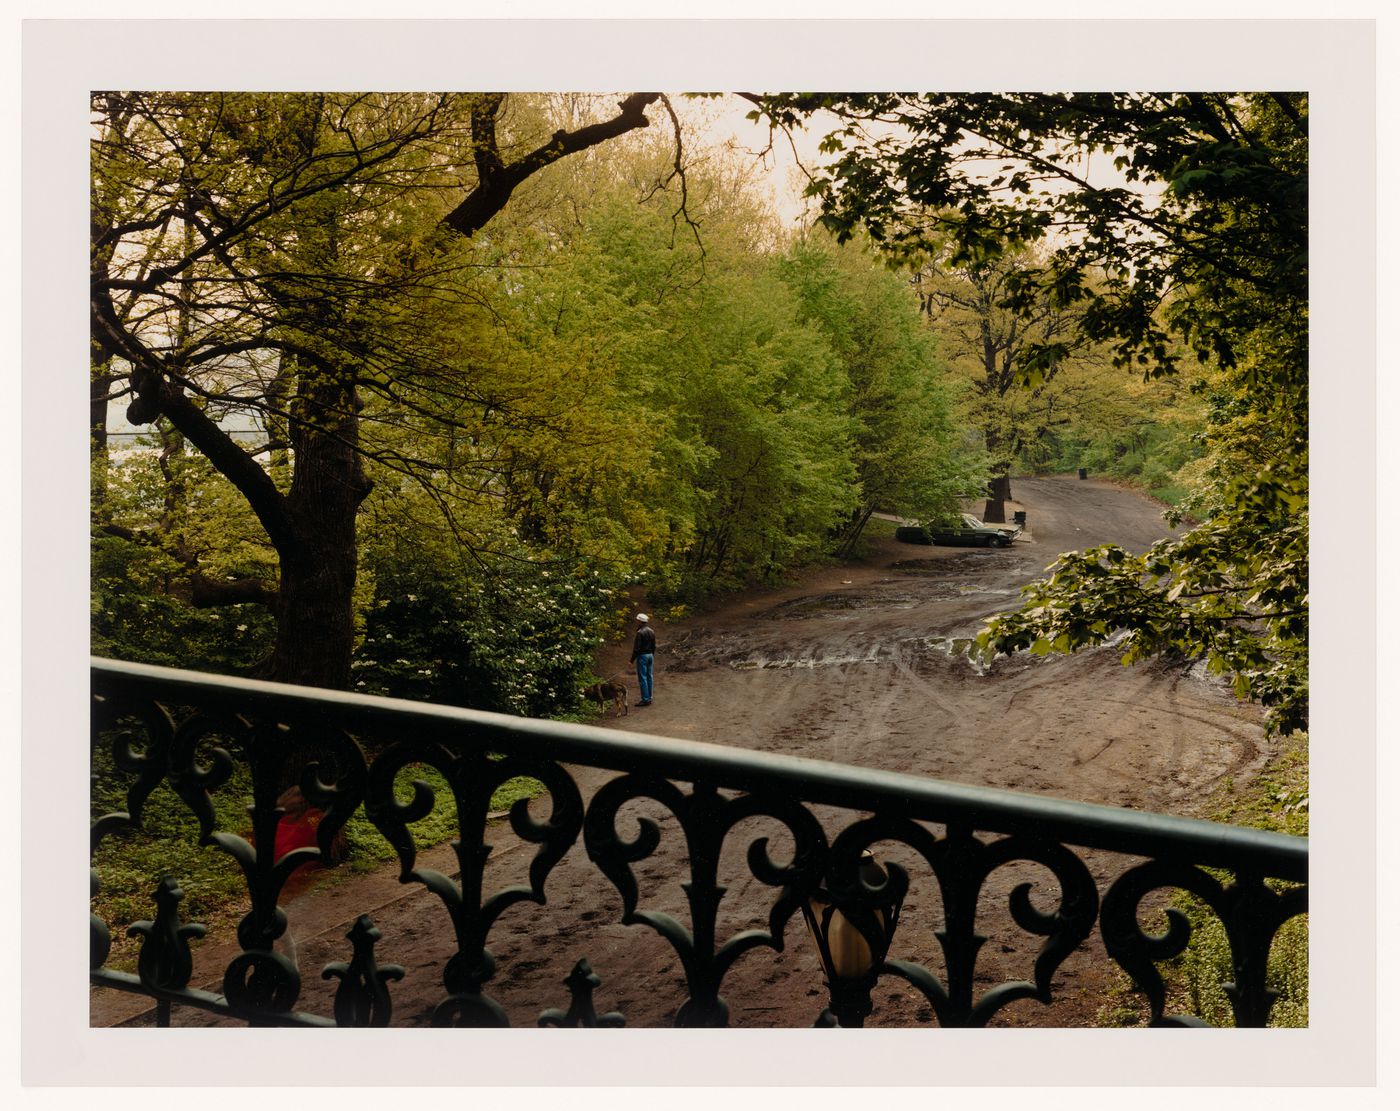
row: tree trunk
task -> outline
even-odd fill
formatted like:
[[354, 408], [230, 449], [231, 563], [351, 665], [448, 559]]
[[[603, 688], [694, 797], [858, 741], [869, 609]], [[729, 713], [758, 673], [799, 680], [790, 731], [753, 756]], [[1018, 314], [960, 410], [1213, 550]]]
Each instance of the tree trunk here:
[[986, 523], [1004, 523], [1006, 519], [1005, 512], [1005, 501], [1011, 498], [1010, 480], [1009, 473], [1000, 473], [993, 476], [989, 484], [989, 492], [982, 518]]
[[105, 506], [107, 493], [109, 460], [107, 419], [109, 389], [115, 380], [109, 356], [99, 343], [91, 342], [92, 366], [90, 396], [90, 438], [92, 470], [91, 503], [100, 513]]
[[986, 437], [986, 448], [992, 460], [992, 471], [988, 486], [988, 495], [982, 518], [987, 523], [1005, 523], [1005, 501], [1011, 498], [1010, 474], [1012, 460], [1003, 456], [1009, 453], [1009, 446], [1000, 433], [987, 432]]
[[278, 369], [268, 387], [265, 419], [265, 430], [271, 446], [268, 457], [268, 472], [279, 489], [287, 489], [291, 468], [289, 449], [289, 429], [284, 416], [286, 399], [295, 376], [295, 361], [285, 354], [279, 354]]
[[286, 505], [292, 541], [279, 547], [280, 581], [276, 606], [277, 636], [272, 659], [272, 679], [281, 682], [342, 689], [350, 686], [350, 663], [353, 647], [353, 602], [357, 564], [357, 510], [370, 488], [357, 451], [358, 424], [353, 389], [322, 378], [300, 388], [291, 434], [295, 464], [291, 490]]
[[862, 506], [853, 511], [851, 520], [844, 532], [835, 554], [839, 558], [849, 558], [853, 552], [859, 539], [875, 510], [874, 504], [867, 506]]
[[302, 550], [281, 559], [281, 575], [276, 605], [277, 631], [270, 678], [281, 682], [337, 689], [349, 688], [353, 632], [352, 601], [355, 583], [355, 514], [353, 509], [340, 520], [328, 519], [339, 514], [319, 514], [329, 527], [325, 534], [309, 529]]

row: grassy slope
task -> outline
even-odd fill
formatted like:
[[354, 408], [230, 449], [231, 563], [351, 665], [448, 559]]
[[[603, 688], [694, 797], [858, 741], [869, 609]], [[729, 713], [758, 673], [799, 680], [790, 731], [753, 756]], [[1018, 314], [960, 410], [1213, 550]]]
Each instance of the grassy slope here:
[[[1304, 733], [1279, 740], [1279, 748], [1258, 778], [1244, 788], [1227, 781], [1209, 807], [1208, 816], [1213, 820], [1302, 836], [1308, 835], [1308, 739]], [[1169, 990], [1167, 1014], [1193, 1013], [1214, 1026], [1234, 1026], [1233, 1015], [1221, 985], [1234, 979], [1224, 929], [1208, 907], [1188, 895], [1176, 895], [1172, 904], [1186, 914], [1193, 932], [1187, 950], [1162, 969]], [[1280, 993], [1269, 1018], [1271, 1027], [1306, 1027], [1308, 1023], [1308, 922], [1305, 914], [1286, 922], [1274, 939], [1269, 962], [1269, 986]], [[1146, 1020], [1147, 1010], [1124, 976], [1119, 991], [1100, 1013], [1100, 1025], [1138, 1025]]]

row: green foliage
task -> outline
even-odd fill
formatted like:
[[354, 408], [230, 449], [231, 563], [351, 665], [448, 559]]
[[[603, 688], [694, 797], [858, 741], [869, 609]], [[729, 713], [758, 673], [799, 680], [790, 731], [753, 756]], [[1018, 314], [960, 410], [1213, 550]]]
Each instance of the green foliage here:
[[172, 580], [178, 582], [184, 570], [157, 550], [116, 537], [97, 535], [92, 540], [91, 651], [96, 655], [145, 663], [227, 674], [248, 674], [269, 652], [275, 630], [272, 617], [266, 608], [252, 603], [212, 609], [197, 608], [167, 589]]
[[105, 467], [105, 493], [91, 538], [91, 649], [94, 655], [229, 674], [251, 673], [270, 651], [276, 628], [269, 608], [256, 602], [204, 607], [195, 603], [194, 578], [217, 585], [239, 580], [271, 581], [274, 574], [268, 546], [246, 505], [200, 456], [168, 450], [158, 454], [153, 445], [138, 443], [136, 450], [118, 463]]
[[[946, 497], [952, 481], [945, 404], [935, 382], [939, 372], [907, 288], [866, 254], [807, 242], [775, 257], [765, 249], [764, 227], [723, 165], [690, 168], [690, 215], [703, 223], [703, 247], [676, 232], [674, 201], [661, 194], [641, 204], [596, 164], [583, 187], [576, 172], [570, 183], [590, 197], [549, 250], [548, 263], [522, 277], [511, 336], [537, 335], [564, 374], [571, 413], [595, 412], [598, 421], [570, 442], [588, 445], [584, 468], [539, 454], [510, 489], [531, 507], [519, 535], [568, 550], [646, 582], [652, 599], [697, 602], [717, 591], [779, 575], [824, 553], [861, 503]], [[638, 167], [655, 156], [638, 151]]]
[[1191, 428], [1150, 420], [1134, 425], [1123, 424], [1101, 428], [1081, 426], [1056, 438], [1051, 446], [1053, 453], [1040, 465], [1041, 472], [1068, 473], [1085, 467], [1092, 475], [1125, 480], [1145, 489], [1162, 500], [1175, 504], [1189, 496], [1190, 489], [1178, 481], [1178, 473], [1196, 458], [1200, 449]]
[[709, 449], [695, 480], [706, 497], [696, 516], [696, 538], [686, 557], [686, 581], [692, 593], [739, 585], [751, 577], [771, 577], [822, 552], [828, 532], [853, 506], [856, 478], [851, 458], [851, 432], [840, 365], [818, 336], [795, 323], [796, 304], [774, 273], [766, 271], [740, 279], [720, 278], [706, 285], [695, 329], [681, 339], [705, 356], [703, 371], [684, 382], [684, 427]]
[[[1073, 650], [1129, 629], [1127, 661], [1149, 652], [1183, 654], [1232, 673], [1236, 690], [1269, 706], [1271, 726], [1285, 732], [1307, 724], [1307, 96], [1300, 94], [1034, 94], [803, 94], [766, 97], [765, 108], [777, 123], [792, 126], [822, 108], [841, 121], [829, 148], [841, 154], [810, 186], [823, 203], [823, 222], [845, 240], [861, 226], [894, 257], [920, 262], [931, 256], [971, 269], [1037, 244], [1039, 262], [1013, 270], [999, 305], [1025, 317], [1047, 303], [1075, 311], [1078, 333], [1106, 347], [1114, 364], [1153, 379], [1174, 374], [1190, 355], [1215, 372], [1203, 443], [1208, 472], [1181, 506], [1204, 523], [1180, 541], [1159, 545], [1143, 560], [1111, 548], [1064, 558], [1050, 579], [1032, 588], [1021, 612], [995, 620], [984, 643], [998, 650]], [[1093, 184], [1082, 176], [1087, 158], [1109, 152], [1124, 184]], [[869, 137], [864, 122], [873, 114], [904, 129], [901, 142]], [[1067, 189], [1041, 188], [1045, 175], [1063, 175]]]
[[1068, 369], [1060, 381], [1075, 391], [1074, 403], [1061, 408], [1065, 419], [1039, 441], [1039, 458], [1022, 458], [1040, 472], [1071, 473], [1083, 467], [1095, 475], [1126, 481], [1173, 505], [1189, 497], [1206, 448], [1207, 406], [1202, 396], [1210, 379], [1189, 380], [1183, 375], [1135, 381], [1104, 365], [1086, 371]]
[[[1212, 910], [1197, 901], [1181, 897], [1176, 907], [1186, 915], [1192, 930], [1192, 938], [1187, 950], [1175, 962], [1172, 970], [1181, 1008], [1200, 1017], [1214, 1027], [1234, 1026], [1233, 1010], [1222, 986], [1234, 978], [1229, 942], [1223, 926]], [[1287, 921], [1277, 932], [1271, 950], [1267, 982], [1270, 989], [1280, 993], [1270, 1012], [1268, 1025], [1273, 1028], [1306, 1028], [1308, 1023], [1308, 923], [1306, 914]]]
[[592, 668], [593, 654], [613, 616], [614, 588], [598, 573], [555, 563], [501, 560], [488, 567], [425, 558], [408, 547], [372, 547], [370, 556], [376, 594], [366, 616], [364, 637], [352, 664], [359, 692], [539, 717], [551, 717], [572, 710]]
[[955, 507], [959, 499], [978, 487], [982, 476], [973, 459], [957, 448], [950, 418], [946, 370], [919, 315], [917, 301], [908, 283], [880, 262], [864, 242], [851, 241], [843, 249], [815, 233], [795, 243], [781, 260], [782, 277], [799, 297], [801, 318], [816, 326], [843, 366], [847, 381], [861, 509], [881, 510], [907, 517], [928, 517]]

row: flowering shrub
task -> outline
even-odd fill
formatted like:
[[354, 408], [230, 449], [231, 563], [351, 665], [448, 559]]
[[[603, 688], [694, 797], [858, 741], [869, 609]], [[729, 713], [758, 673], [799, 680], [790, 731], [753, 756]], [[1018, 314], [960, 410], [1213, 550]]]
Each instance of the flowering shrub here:
[[275, 636], [275, 620], [266, 608], [252, 603], [199, 609], [169, 587], [172, 582], [179, 584], [184, 569], [160, 549], [114, 537], [97, 535], [92, 544], [90, 608], [92, 653], [117, 659], [233, 675], [253, 673], [260, 661], [270, 654]]
[[353, 663], [356, 691], [538, 717], [552, 716], [575, 708], [578, 689], [591, 670], [594, 651], [610, 613], [614, 587], [597, 572], [535, 564], [498, 565], [488, 576], [456, 569], [414, 567], [380, 568], [375, 570], [376, 597], [366, 618], [364, 640]]

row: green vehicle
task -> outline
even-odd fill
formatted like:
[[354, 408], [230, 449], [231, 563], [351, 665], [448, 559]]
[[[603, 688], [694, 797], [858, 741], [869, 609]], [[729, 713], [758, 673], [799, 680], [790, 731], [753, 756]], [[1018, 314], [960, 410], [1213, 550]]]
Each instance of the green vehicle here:
[[931, 522], [920, 525], [898, 527], [895, 533], [896, 539], [907, 543], [953, 546], [966, 546], [1009, 547], [1021, 530], [1021, 525], [988, 525], [972, 514], [962, 513], [953, 523], [943, 524]]

